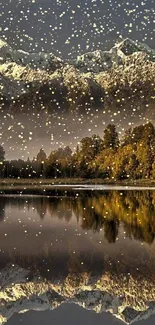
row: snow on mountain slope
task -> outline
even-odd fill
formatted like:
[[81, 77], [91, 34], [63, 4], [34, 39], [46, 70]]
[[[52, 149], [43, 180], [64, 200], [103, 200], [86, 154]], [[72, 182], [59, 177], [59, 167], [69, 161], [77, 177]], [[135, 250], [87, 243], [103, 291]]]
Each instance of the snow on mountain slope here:
[[0, 72], [0, 102], [3, 105], [6, 100], [8, 100], [12, 101], [16, 98], [20, 97], [22, 95], [20, 94], [25, 94], [27, 91], [25, 85], [22, 81], [20, 82], [17, 81], [13, 79], [8, 78]]
[[[137, 52], [144, 52], [152, 61], [155, 57], [155, 51], [149, 48], [147, 45], [135, 42], [129, 39], [124, 40], [119, 42], [114, 45], [111, 50], [105, 51], [97, 50], [93, 52], [89, 52], [77, 57], [74, 63], [69, 62], [68, 61], [69, 65], [74, 65], [84, 72], [89, 72], [98, 73], [102, 71], [106, 71], [114, 67], [122, 64], [127, 56], [129, 56]], [[5, 64], [12, 62], [16, 63], [18, 66], [25, 67], [27, 66], [32, 69], [37, 70], [44, 70], [51, 74], [58, 69], [62, 69], [68, 62], [63, 61], [51, 53], [28, 53], [21, 50], [15, 50], [10, 47], [7, 43], [0, 39], [0, 65]], [[8, 69], [9, 71], [9, 64]]]
[[115, 51], [120, 51], [126, 56], [132, 55], [133, 53], [140, 52], [144, 52], [148, 55], [150, 55], [150, 60], [151, 60], [155, 59], [155, 50], [152, 49], [147, 45], [146, 44], [134, 41], [129, 38], [127, 38], [121, 41], [116, 43], [114, 47], [113, 47], [111, 51], [117, 50]]
[[76, 62], [76, 66], [84, 72], [88, 71], [96, 73], [98, 73], [102, 71], [107, 71], [112, 68], [114, 68], [125, 63], [126, 57], [139, 52], [143, 52], [145, 57], [147, 54], [147, 58], [151, 61], [155, 61], [155, 51], [149, 48], [147, 45], [140, 43], [135, 42], [128, 38], [127, 38], [115, 44], [110, 51], [104, 51], [98, 50], [93, 52], [89, 52], [80, 56], [78, 56]]
[[[116, 43], [110, 51], [103, 51], [99, 50], [81, 55], [73, 62], [67, 62], [63, 61], [52, 54], [36, 53], [27, 53], [20, 50], [13, 50], [5, 41], [0, 41], [0, 75], [1, 73], [0, 88], [1, 102], [8, 100], [13, 102], [13, 106], [27, 105], [28, 101], [31, 106], [38, 105], [44, 107], [47, 105], [51, 106], [54, 103], [73, 107], [78, 106], [86, 106], [102, 105], [110, 102], [121, 106], [122, 103], [133, 101], [141, 101], [138, 105], [149, 106], [154, 104], [154, 95], [155, 51], [150, 49], [147, 45], [135, 42], [129, 39], [124, 40]], [[144, 103], [144, 98], [146, 98], [146, 103]], [[130, 107], [134, 104], [130, 102]]]
[[13, 62], [17, 64], [18, 65], [31, 67], [33, 69], [38, 69], [45, 70], [51, 73], [62, 66], [62, 60], [51, 53], [47, 54], [48, 53], [28, 53], [21, 50], [15, 50], [10, 47], [7, 43], [2, 40], [0, 40], [0, 64], [3, 64], [7, 62]]

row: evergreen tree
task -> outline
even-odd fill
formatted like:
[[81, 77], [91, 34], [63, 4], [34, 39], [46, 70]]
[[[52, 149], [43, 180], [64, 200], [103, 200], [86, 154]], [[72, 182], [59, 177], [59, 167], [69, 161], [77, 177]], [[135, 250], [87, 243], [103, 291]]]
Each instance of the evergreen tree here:
[[112, 124], [109, 124], [104, 131], [104, 147], [107, 148], [117, 149], [119, 146], [119, 139], [118, 134], [116, 130], [116, 126]]
[[41, 163], [45, 163], [47, 157], [45, 151], [41, 148], [38, 154], [37, 155], [37, 162]]
[[3, 147], [1, 145], [0, 148], [0, 162], [3, 162], [5, 159], [5, 152]]
[[124, 136], [122, 140], [122, 145], [125, 146], [129, 144], [132, 144], [133, 143], [133, 139], [132, 128], [130, 128], [126, 130]]
[[3, 178], [4, 176], [5, 168], [4, 164], [5, 156], [5, 152], [3, 147], [1, 145], [0, 147], [0, 178]]
[[131, 142], [137, 144], [139, 141], [143, 139], [144, 133], [144, 127], [145, 126], [141, 125], [136, 127], [134, 129], [133, 127], [132, 135], [132, 139], [133, 141]]
[[39, 173], [39, 177], [45, 177], [46, 175], [46, 170], [45, 163], [47, 158], [46, 154], [42, 148], [41, 148], [38, 154], [37, 153], [37, 157], [36, 159], [38, 164], [37, 173], [38, 175]]
[[97, 135], [95, 133], [92, 137], [92, 144], [94, 151], [94, 157], [96, 157], [104, 148], [104, 144], [102, 139]]

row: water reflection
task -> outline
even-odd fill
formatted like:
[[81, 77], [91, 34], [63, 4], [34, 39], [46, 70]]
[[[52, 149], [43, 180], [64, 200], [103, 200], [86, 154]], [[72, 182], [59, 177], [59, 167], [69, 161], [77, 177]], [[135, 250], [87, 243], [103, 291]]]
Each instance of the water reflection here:
[[44, 310], [56, 308], [65, 302], [75, 303], [87, 309], [100, 313], [104, 311], [109, 311], [122, 320], [128, 323], [147, 317], [154, 312], [155, 306], [155, 244], [154, 240], [155, 232], [155, 191], [149, 191], [81, 191], [56, 191], [50, 196], [0, 196], [0, 203], [1, 216], [0, 229], [0, 324], [2, 324], [12, 316], [14, 312], [19, 312], [25, 310]]
[[22, 209], [31, 213], [31, 209], [42, 219], [49, 217], [69, 222], [75, 218], [83, 230], [91, 230], [99, 233], [102, 228], [104, 229], [104, 236], [109, 243], [115, 243], [117, 238], [120, 226], [122, 225], [127, 237], [131, 239], [133, 238], [137, 240], [151, 244], [153, 243], [155, 236], [155, 191], [126, 191], [122, 192], [118, 191], [101, 192], [80, 192], [80, 194], [72, 192], [66, 192], [64, 196], [58, 195], [57, 191], [54, 196], [49, 197], [39, 196], [20, 196], [17, 200], [17, 196], [0, 196], [0, 221], [4, 221], [5, 215], [8, 208], [16, 210], [17, 215]]

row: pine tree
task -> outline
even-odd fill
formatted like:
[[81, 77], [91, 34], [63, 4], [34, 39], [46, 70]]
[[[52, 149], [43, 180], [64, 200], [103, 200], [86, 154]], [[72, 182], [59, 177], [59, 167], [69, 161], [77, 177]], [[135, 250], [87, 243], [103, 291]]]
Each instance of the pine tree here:
[[118, 134], [116, 130], [116, 126], [112, 124], [109, 124], [104, 131], [104, 147], [107, 148], [117, 149], [119, 146], [119, 139]]
[[37, 155], [37, 162], [42, 163], [44, 163], [45, 162], [47, 157], [45, 151], [41, 148], [38, 154]]
[[3, 162], [5, 159], [5, 152], [3, 147], [1, 145], [0, 148], [0, 162]]

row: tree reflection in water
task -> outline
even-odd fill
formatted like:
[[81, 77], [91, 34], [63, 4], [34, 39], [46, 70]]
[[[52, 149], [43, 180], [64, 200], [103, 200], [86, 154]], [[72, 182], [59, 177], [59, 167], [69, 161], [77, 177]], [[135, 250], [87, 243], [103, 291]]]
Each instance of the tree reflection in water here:
[[51, 218], [65, 219], [65, 221], [69, 222], [73, 216], [76, 217], [77, 221], [81, 225], [82, 229], [91, 230], [94, 232], [98, 232], [103, 228], [105, 237], [109, 243], [115, 243], [119, 230], [120, 225], [123, 225], [124, 230], [126, 233], [126, 237], [135, 239], [149, 244], [153, 243], [155, 235], [155, 191], [124, 191], [122, 192], [113, 190], [113, 191], [98, 192], [92, 191], [87, 192], [85, 191], [80, 191], [77, 196], [77, 192], [68, 192], [64, 195], [60, 192], [53, 193], [54, 195], [48, 197], [38, 196], [18, 197], [8, 196], [0, 197], [0, 221], [3, 221], [5, 214], [5, 210], [6, 206], [14, 207], [20, 210], [26, 206], [28, 210], [33, 208], [41, 219], [46, 218], [46, 213], [50, 214]]

